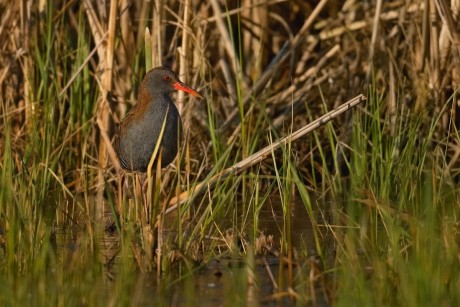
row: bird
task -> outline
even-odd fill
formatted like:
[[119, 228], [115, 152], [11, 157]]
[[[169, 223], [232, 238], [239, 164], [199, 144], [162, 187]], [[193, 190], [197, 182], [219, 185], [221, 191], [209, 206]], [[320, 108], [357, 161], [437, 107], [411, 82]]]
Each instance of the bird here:
[[127, 171], [140, 172], [146, 173], [153, 152], [160, 136], [162, 128], [164, 127], [158, 155], [161, 151], [161, 167], [163, 168], [169, 165], [176, 157], [178, 150], [178, 146], [182, 139], [182, 124], [180, 114], [170, 95], [175, 91], [180, 90], [190, 94], [201, 99], [205, 99], [198, 92], [181, 81], [173, 71], [166, 67], [161, 66], [152, 69], [147, 72], [139, 88], [138, 95], [138, 102], [128, 112], [119, 125], [118, 131], [115, 137], [115, 143], [114, 145], [121, 167]]

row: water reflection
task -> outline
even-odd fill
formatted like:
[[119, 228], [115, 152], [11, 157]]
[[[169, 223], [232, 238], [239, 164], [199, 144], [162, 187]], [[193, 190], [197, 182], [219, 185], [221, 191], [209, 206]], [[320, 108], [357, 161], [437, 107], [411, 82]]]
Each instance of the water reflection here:
[[[186, 306], [190, 305], [211, 306], [245, 305], [256, 306], [260, 304], [271, 306], [287, 306], [296, 304], [291, 295], [281, 295], [277, 298], [276, 293], [287, 293], [284, 285], [279, 285], [280, 279], [287, 280], [286, 263], [280, 265], [282, 257], [278, 252], [285, 237], [283, 230], [283, 207], [279, 198], [271, 197], [259, 212], [258, 229], [266, 240], [271, 240], [274, 249], [263, 255], [256, 256], [253, 264], [248, 263], [248, 259], [241, 259], [229, 256], [219, 257], [201, 265], [190, 268], [182, 264], [180, 265], [180, 274], [161, 275], [159, 280], [156, 273], [143, 273], [136, 265], [136, 244], [131, 244], [132, 250], [121, 252], [120, 235], [116, 232], [107, 231], [107, 226], [113, 224], [112, 210], [105, 205], [94, 210], [91, 220], [91, 227], [88, 226], [87, 214], [82, 210], [85, 206], [74, 206], [71, 212], [61, 212], [57, 214], [54, 232], [56, 253], [64, 262], [94, 243], [93, 249], [99, 249], [100, 260], [106, 267], [105, 273], [108, 278], [107, 291], [111, 291], [112, 283], [119, 283], [120, 270], [119, 266], [127, 257], [131, 259], [132, 297], [139, 305], [150, 305], [154, 302], [167, 304], [171, 306]], [[314, 232], [306, 209], [300, 201], [293, 201], [290, 205], [291, 239], [293, 248], [309, 252], [315, 250]], [[176, 217], [173, 213], [165, 222], [166, 227], [173, 225]], [[175, 236], [175, 230], [165, 230], [163, 236]], [[95, 232], [92, 237], [88, 232], [88, 228]], [[96, 238], [99, 242], [91, 242], [92, 238]], [[301, 267], [295, 267], [296, 270], [301, 270]]]

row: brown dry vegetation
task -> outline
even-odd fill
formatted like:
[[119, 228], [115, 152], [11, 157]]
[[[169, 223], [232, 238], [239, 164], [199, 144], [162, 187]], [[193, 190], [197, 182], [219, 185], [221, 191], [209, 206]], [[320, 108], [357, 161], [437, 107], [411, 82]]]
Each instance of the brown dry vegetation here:
[[[390, 115], [396, 112], [396, 100], [403, 96], [404, 107], [419, 110], [423, 117], [439, 112], [458, 84], [459, 73], [458, 56], [459, 52], [458, 31], [455, 21], [456, 8], [450, 11], [448, 1], [394, 1], [388, 2], [344, 1], [240, 1], [221, 2], [214, 0], [209, 2], [193, 1], [119, 1], [116, 8], [110, 5], [118, 2], [58, 1], [52, 3], [27, 1], [2, 3], [0, 37], [2, 42], [1, 53], [0, 96], [2, 100], [2, 122], [11, 121], [12, 145], [16, 153], [17, 168], [23, 168], [19, 163], [30, 129], [35, 129], [32, 118], [43, 112], [41, 101], [31, 93], [31, 87], [38, 82], [37, 63], [33, 50], [49, 43], [50, 52], [56, 53], [53, 70], [47, 72], [60, 92], [48, 98], [63, 112], [70, 110], [68, 95], [83, 67], [88, 69], [87, 79], [89, 86], [81, 95], [97, 95], [98, 103], [87, 116], [93, 131], [87, 150], [79, 152], [90, 156], [86, 159], [75, 152], [76, 169], [83, 168], [83, 161], [94, 167], [112, 168], [105, 150], [107, 144], [99, 131], [113, 135], [113, 127], [136, 100], [136, 88], [145, 72], [142, 54], [145, 26], [150, 28], [152, 47], [159, 55], [153, 62], [169, 66], [180, 73], [181, 78], [204, 93], [213, 111], [221, 143], [238, 136], [240, 130], [237, 100], [244, 101], [244, 114], [249, 132], [262, 107], [276, 128], [290, 126], [292, 109], [294, 129], [305, 124], [308, 119], [305, 115], [306, 108], [315, 116], [323, 113], [324, 104], [330, 110], [350, 98], [366, 91], [371, 80], [377, 88], [387, 90], [385, 109]], [[209, 145], [205, 105], [181, 96], [179, 102], [187, 127], [191, 126], [191, 168], [196, 171], [205, 159], [204, 165], [213, 164]], [[457, 103], [453, 108], [446, 111], [440, 133], [445, 136], [451, 119], [455, 119]], [[349, 119], [345, 116], [336, 123], [338, 133], [346, 143]], [[77, 127], [75, 132], [67, 142], [71, 146], [80, 147]], [[263, 141], [254, 148], [243, 147], [242, 157], [264, 146]], [[53, 40], [48, 42], [41, 40], [47, 30], [53, 31]], [[79, 52], [86, 53], [85, 62], [77, 63], [76, 58]], [[455, 159], [459, 152], [457, 144], [449, 144]], [[77, 46], [78, 36], [85, 36], [86, 46]], [[296, 145], [301, 155], [307, 156], [308, 148]], [[81, 182], [78, 171], [70, 181]], [[47, 25], [46, 14], [53, 22]], [[392, 131], [391, 122], [387, 128]]]
[[[0, 156], [1, 184], [11, 186], [0, 193], [0, 200], [20, 204], [39, 199], [37, 209], [33, 206], [33, 214], [44, 211], [50, 204], [72, 202], [81, 195], [89, 217], [91, 211], [89, 197], [98, 194], [98, 200], [109, 203], [118, 196], [118, 204], [129, 202], [118, 185], [118, 164], [111, 143], [117, 125], [136, 100], [136, 90], [145, 73], [147, 63], [172, 67], [183, 81], [199, 91], [207, 100], [202, 102], [179, 93], [174, 94], [188, 135], [181, 158], [155, 178], [160, 196], [148, 193], [165, 201], [203, 180], [210, 174], [231, 166], [359, 94], [372, 95], [374, 100], [383, 101], [377, 112], [365, 104], [358, 107], [361, 114], [378, 120], [386, 139], [377, 144], [365, 143], [371, 153], [361, 153], [367, 157], [388, 158], [389, 162], [400, 153], [379, 153], [381, 144], [409, 129], [400, 123], [416, 121], [422, 131], [429, 130], [433, 118], [438, 118], [432, 143], [444, 149], [431, 159], [436, 180], [452, 183], [458, 180], [460, 148], [457, 132], [459, 100], [457, 94], [460, 77], [460, 29], [456, 18], [460, 13], [460, 0], [371, 1], [252, 0], [230, 1], [220, 0], [90, 1], [4, 1], [0, 1]], [[331, 128], [292, 144], [293, 157], [302, 183], [325, 194], [337, 181], [333, 179], [322, 185], [323, 173], [346, 177], [352, 148], [353, 113], [349, 112], [334, 120]], [[378, 224], [388, 216], [401, 217], [404, 231], [417, 211], [392, 202], [400, 190], [384, 187], [381, 195], [374, 195], [373, 182], [362, 172], [368, 182], [348, 195], [363, 197], [355, 201], [379, 217], [372, 221]], [[257, 176], [272, 176], [267, 185], [276, 186], [274, 178], [279, 173], [273, 161], [288, 163], [279, 155], [258, 165]], [[390, 261], [392, 249], [388, 247], [388, 257], [371, 269], [389, 279], [385, 269], [397, 271], [400, 267]], [[345, 235], [331, 227], [336, 245], [344, 250], [361, 247], [361, 241], [352, 245]], [[8, 209], [0, 204], [0, 246], [4, 246], [3, 234], [9, 230]], [[455, 220], [443, 230], [447, 250], [456, 245]], [[401, 236], [401, 258], [417, 247], [411, 234]], [[153, 235], [152, 224], [145, 216], [140, 231], [143, 242]], [[324, 278], [318, 266], [311, 264], [313, 290]], [[153, 264], [153, 243], [145, 248], [148, 271]], [[414, 190], [418, 183], [406, 183], [404, 175], [393, 180], [404, 182], [399, 189]], [[242, 180], [221, 195], [243, 191], [246, 183]], [[420, 144], [428, 133], [410, 134]], [[292, 266], [292, 250], [280, 248], [287, 258]], [[142, 270], [141, 253], [135, 246], [133, 251]], [[334, 299], [339, 285], [333, 284], [328, 298]], [[352, 216], [339, 211], [337, 223]], [[186, 251], [195, 259], [192, 248], [200, 249], [201, 241]], [[92, 234], [93, 225], [89, 220], [83, 229]], [[227, 149], [233, 153], [224, 161], [219, 160]], [[397, 144], [403, 156], [406, 139]], [[202, 222], [199, 216], [193, 216], [190, 224]], [[410, 203], [415, 198], [409, 190], [406, 202]], [[31, 229], [46, 227], [37, 222]], [[409, 228], [417, 234], [415, 221]], [[146, 56], [150, 44], [153, 56]], [[397, 166], [386, 173], [399, 172]], [[14, 174], [14, 179], [6, 178], [5, 174]], [[21, 188], [25, 195], [14, 194]], [[455, 276], [447, 279], [455, 285]]]

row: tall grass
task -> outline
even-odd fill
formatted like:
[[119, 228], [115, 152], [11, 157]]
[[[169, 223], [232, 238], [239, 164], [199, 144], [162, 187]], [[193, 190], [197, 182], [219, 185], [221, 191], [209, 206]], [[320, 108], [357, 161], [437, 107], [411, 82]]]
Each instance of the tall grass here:
[[[190, 19], [184, 24], [184, 3], [169, 1], [149, 3], [119, 1], [114, 50], [101, 43], [108, 27], [109, 8], [88, 2], [63, 4], [49, 1], [31, 6], [31, 15], [22, 14], [19, 4], [2, 4], [0, 36], [6, 43], [1, 48], [1, 69], [0, 245], [0, 305], [75, 305], [200, 304], [207, 299], [216, 304], [249, 305], [274, 300], [281, 304], [390, 305], [457, 305], [460, 300], [458, 225], [459, 205], [457, 158], [459, 139], [455, 114], [458, 101], [455, 68], [436, 52], [417, 54], [414, 50], [422, 43], [416, 33], [429, 27], [425, 7], [396, 2], [382, 8], [382, 45], [370, 46], [365, 38], [371, 36], [374, 4], [345, 7], [334, 1], [320, 14], [310, 2], [240, 3], [211, 1], [211, 6], [193, 2]], [[136, 87], [154, 58], [186, 73], [187, 81], [207, 98], [206, 102], [186, 101], [182, 114], [189, 133], [175, 162], [165, 170], [153, 169], [144, 192], [139, 174], [120, 174], [110, 153], [110, 139], [116, 130], [116, 125], [136, 98]], [[298, 142], [290, 143], [244, 172], [210, 183], [216, 174], [316, 118], [363, 91], [368, 97], [366, 104], [319, 129]], [[202, 193], [192, 193], [173, 213], [165, 214], [169, 201], [185, 191], [191, 191], [202, 182], [209, 183]], [[111, 91], [104, 97], [106, 69], [103, 58], [111, 51], [115, 57]], [[189, 36], [186, 61], [178, 66], [176, 48], [185, 32]], [[299, 222], [311, 226], [311, 246], [299, 240]], [[145, 25], [159, 25], [152, 36], [141, 32]], [[101, 105], [108, 108], [110, 115], [100, 122]], [[261, 13], [269, 19], [248, 20], [248, 16]], [[265, 229], [266, 211], [275, 226]], [[442, 49], [455, 64], [455, 54]], [[369, 49], [373, 49], [372, 61], [366, 60]], [[404, 16], [393, 17], [403, 7]], [[101, 143], [109, 149], [105, 156]]]

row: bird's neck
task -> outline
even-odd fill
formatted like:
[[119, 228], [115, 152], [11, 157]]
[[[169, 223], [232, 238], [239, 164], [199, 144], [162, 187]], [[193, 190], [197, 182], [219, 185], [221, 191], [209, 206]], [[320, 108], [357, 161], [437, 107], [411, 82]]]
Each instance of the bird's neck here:
[[144, 109], [145, 111], [150, 110], [160, 111], [166, 109], [169, 103], [172, 103], [172, 101], [169, 94], [154, 91], [145, 86], [141, 86], [139, 90], [138, 97], [138, 108]]

